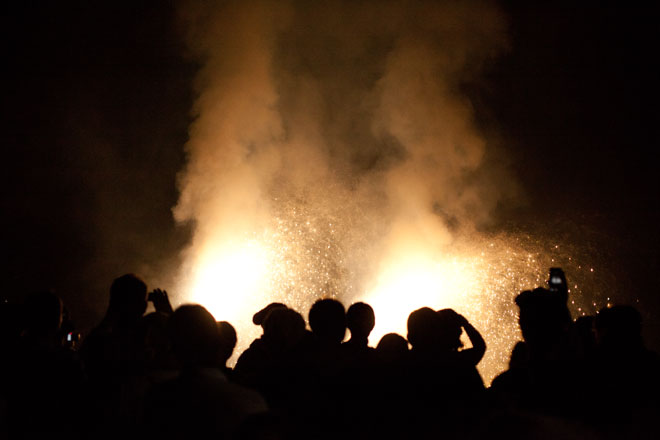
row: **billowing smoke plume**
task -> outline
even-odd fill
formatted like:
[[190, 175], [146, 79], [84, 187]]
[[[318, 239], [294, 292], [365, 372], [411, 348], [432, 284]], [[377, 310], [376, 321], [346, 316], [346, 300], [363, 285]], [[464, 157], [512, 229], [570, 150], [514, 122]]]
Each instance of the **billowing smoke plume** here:
[[[173, 212], [179, 222], [194, 221], [194, 234], [182, 273], [182, 289], [211, 288], [222, 311], [230, 299], [248, 304], [242, 320], [271, 300], [284, 299], [302, 309], [321, 295], [335, 295], [350, 301], [378, 285], [380, 276], [395, 259], [410, 258], [410, 265], [442, 254], [451, 245], [486, 221], [500, 197], [501, 182], [496, 182], [484, 160], [487, 142], [475, 128], [473, 109], [461, 86], [477, 77], [484, 62], [497, 55], [506, 43], [504, 18], [490, 2], [380, 1], [231, 1], [209, 7], [208, 2], [190, 3], [184, 11], [191, 51], [202, 65], [196, 83], [198, 95], [187, 149], [188, 164], [180, 176], [181, 199]], [[262, 275], [261, 263], [267, 266], [267, 282], [248, 292], [228, 281], [238, 273], [248, 285]], [[186, 291], [187, 298], [199, 298], [199, 292]], [[243, 260], [250, 269], [238, 268]]]

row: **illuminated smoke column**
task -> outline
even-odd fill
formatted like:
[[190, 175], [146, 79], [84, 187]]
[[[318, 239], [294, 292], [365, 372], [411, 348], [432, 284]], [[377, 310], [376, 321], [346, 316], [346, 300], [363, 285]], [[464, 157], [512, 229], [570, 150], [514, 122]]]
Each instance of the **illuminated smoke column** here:
[[529, 256], [543, 253], [547, 244], [521, 243], [508, 236], [486, 237], [478, 231], [503, 195], [510, 196], [514, 188], [501, 167], [487, 160], [488, 143], [475, 128], [472, 105], [460, 89], [465, 83], [476, 80], [483, 63], [496, 56], [506, 44], [504, 19], [490, 2], [331, 2], [237, 1], [211, 7], [205, 2], [190, 2], [182, 12], [189, 34], [189, 47], [201, 66], [195, 85], [198, 94], [187, 148], [188, 164], [179, 177], [181, 196], [174, 211], [177, 221], [194, 223], [194, 234], [180, 274], [179, 300], [203, 303], [218, 319], [230, 320], [239, 331], [239, 352], [259, 333], [251, 321], [252, 314], [271, 301], [283, 301], [306, 315], [310, 305], [321, 296], [335, 296], [346, 302], [368, 300], [376, 309], [377, 325], [373, 340], [388, 331], [400, 331], [411, 310], [426, 305], [436, 308], [452, 307], [472, 320], [489, 341], [489, 352], [482, 368], [488, 378], [503, 368], [517, 330], [512, 300], [518, 290], [540, 284], [548, 265]]

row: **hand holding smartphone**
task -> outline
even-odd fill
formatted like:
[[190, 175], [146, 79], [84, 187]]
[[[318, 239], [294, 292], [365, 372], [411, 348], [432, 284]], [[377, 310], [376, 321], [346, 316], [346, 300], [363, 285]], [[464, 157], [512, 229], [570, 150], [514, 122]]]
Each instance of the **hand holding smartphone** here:
[[560, 294], [564, 297], [564, 301], [568, 299], [568, 285], [566, 280], [566, 276], [561, 268], [550, 268], [549, 274], [548, 285], [549, 290]]
[[147, 299], [154, 304], [154, 307], [157, 312], [168, 314], [168, 315], [173, 313], [172, 307], [170, 303], [168, 295], [166, 291], [161, 289], [155, 289], [149, 293]]

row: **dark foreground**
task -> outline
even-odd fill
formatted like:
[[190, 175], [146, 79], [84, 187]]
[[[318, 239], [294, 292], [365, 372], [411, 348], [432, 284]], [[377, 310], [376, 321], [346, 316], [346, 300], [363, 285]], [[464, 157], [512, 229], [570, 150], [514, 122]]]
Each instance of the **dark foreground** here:
[[[384, 336], [374, 349], [367, 342], [375, 317], [370, 305], [356, 302], [347, 309], [334, 299], [318, 300], [309, 311], [307, 323], [301, 314], [282, 304], [271, 304], [255, 314], [253, 321], [264, 331], [240, 357], [234, 369], [225, 366], [236, 345], [236, 333], [231, 323], [216, 321], [201, 305], [186, 305], [172, 311], [166, 292], [157, 289], [147, 294], [147, 286], [134, 275], [124, 275], [113, 282], [106, 318], [83, 339], [75, 330], [60, 298], [46, 291], [30, 295], [24, 304], [1, 304], [0, 438], [121, 438], [296, 439], [445, 438], [570, 439], [659, 438], [660, 365], [656, 354], [645, 349], [641, 338], [641, 316], [634, 308], [624, 305], [603, 309], [597, 315], [573, 320], [566, 305], [567, 293], [562, 285], [522, 292], [516, 299], [523, 338], [512, 351], [509, 367], [486, 389], [476, 367], [485, 353], [487, 343], [469, 322], [451, 309], [437, 310], [423, 308], [410, 313], [406, 337], [392, 333]], [[471, 347], [463, 348], [459, 337], [465, 331]], [[148, 299], [157, 311], [144, 316]], [[351, 338], [343, 343], [348, 328]]]

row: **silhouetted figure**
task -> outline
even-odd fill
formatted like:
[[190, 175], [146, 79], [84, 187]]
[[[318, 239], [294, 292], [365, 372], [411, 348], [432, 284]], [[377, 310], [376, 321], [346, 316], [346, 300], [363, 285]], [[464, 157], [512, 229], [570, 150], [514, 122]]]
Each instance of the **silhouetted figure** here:
[[375, 325], [375, 315], [371, 306], [363, 302], [359, 302], [351, 305], [346, 313], [346, 324], [351, 336], [349, 340], [343, 343], [343, 350], [354, 368], [365, 369], [371, 368], [375, 358], [375, 350], [368, 345], [368, 338]]
[[262, 326], [266, 318], [270, 312], [276, 309], [281, 308], [287, 309], [286, 304], [275, 302], [269, 304], [265, 307], [253, 315], [253, 324]]
[[[440, 332], [439, 345], [442, 350], [455, 356], [461, 358], [463, 362], [476, 366], [480, 362], [484, 355], [486, 350], [486, 343], [478, 331], [461, 315], [450, 309], [444, 309], [437, 312], [440, 322]], [[463, 346], [460, 336], [464, 330], [472, 344], [472, 348], [457, 351]]]
[[596, 347], [595, 331], [594, 326], [595, 317], [591, 316], [580, 316], [573, 324], [572, 328], [573, 348], [576, 358], [582, 361], [587, 361], [593, 357], [595, 353]]
[[401, 362], [405, 359], [408, 353], [408, 341], [397, 333], [388, 333], [381, 338], [376, 348], [377, 357], [380, 362], [385, 364]]
[[518, 406], [522, 397], [527, 391], [530, 382], [529, 373], [529, 353], [526, 343], [522, 341], [518, 341], [511, 352], [508, 369], [494, 378], [488, 391], [492, 395], [495, 406], [510, 408]]
[[532, 362], [557, 359], [565, 355], [568, 333], [572, 322], [570, 314], [562, 295], [542, 288], [538, 288], [532, 291], [524, 291], [516, 297], [515, 301], [520, 310], [519, 323], [523, 337], [529, 348], [530, 358]]
[[[262, 336], [254, 340], [248, 348], [239, 357], [234, 369], [236, 381], [247, 386], [258, 389], [263, 393], [265, 391], [259, 388], [259, 384], [264, 371], [273, 358], [282, 359], [288, 355], [283, 353], [280, 349], [283, 344], [281, 339], [286, 337], [287, 330], [280, 329], [277, 325], [271, 325], [266, 331], [266, 322], [273, 311], [289, 310], [285, 304], [274, 302], [268, 305], [253, 315], [253, 323], [262, 327], [264, 331]], [[299, 320], [292, 314], [285, 314], [289, 319], [286, 324], [281, 320], [277, 321], [289, 328], [289, 331], [293, 328], [299, 327]], [[302, 326], [304, 332], [304, 321], [300, 315], [300, 319], [303, 323]], [[267, 399], [270, 397], [267, 392], [264, 394]], [[272, 406], [274, 402], [268, 402]], [[291, 335], [296, 333], [294, 330]], [[296, 344], [298, 341], [291, 343]]]
[[416, 353], [425, 352], [431, 352], [435, 351], [440, 327], [437, 313], [432, 309], [428, 307], [424, 307], [412, 312], [408, 317], [407, 326], [408, 333], [407, 338], [413, 349]]
[[316, 301], [312, 306], [309, 313], [309, 323], [313, 334], [319, 346], [326, 348], [337, 348], [344, 339], [346, 331], [346, 319], [344, 307], [339, 301], [327, 298]]
[[137, 333], [138, 337], [142, 344], [142, 348], [139, 351], [143, 365], [142, 368], [145, 374], [152, 376], [152, 380], [158, 382], [160, 377], [166, 379], [170, 379], [173, 371], [177, 371], [178, 365], [171, 348], [170, 340], [168, 330], [168, 322], [169, 316], [161, 312], [152, 312], [141, 318], [138, 324]]
[[119, 376], [130, 373], [136, 366], [136, 357], [138, 353], [137, 341], [135, 333], [139, 322], [146, 309], [147, 303], [147, 286], [143, 281], [133, 274], [127, 274], [114, 280], [110, 289], [110, 302], [105, 316], [102, 321], [86, 338], [81, 349], [86, 366], [91, 378], [94, 379], [98, 376]]
[[237, 361], [233, 376], [237, 382], [258, 390], [265, 398], [271, 411], [269, 417], [258, 416], [257, 420], [253, 419], [249, 422], [260, 429], [270, 429], [273, 424], [277, 425], [276, 431], [288, 431], [288, 435], [282, 438], [290, 438], [295, 432], [300, 430], [302, 415], [310, 405], [309, 399], [304, 397], [310, 393], [310, 372], [308, 360], [310, 348], [309, 333], [305, 328], [305, 322], [302, 316], [294, 310], [283, 307], [274, 307], [264, 318], [261, 324], [264, 330], [263, 335], [252, 342], [249, 348], [243, 352]]
[[362, 408], [359, 414], [371, 419], [371, 433], [376, 438], [404, 438], [410, 433], [407, 424], [408, 419], [404, 417], [409, 408], [409, 385], [407, 381], [406, 368], [409, 354], [408, 341], [400, 335], [395, 333], [388, 333], [381, 338], [375, 349], [375, 366], [370, 372], [372, 385], [370, 401], [366, 407]]
[[217, 322], [219, 337], [220, 348], [219, 349], [218, 363], [220, 368], [230, 379], [234, 371], [226, 364], [232, 355], [237, 343], [237, 334], [235, 329], [228, 321], [221, 321]]
[[[486, 348], [485, 342], [477, 330], [462, 316], [450, 309], [435, 311], [427, 307], [411, 312], [408, 321], [408, 340], [412, 346], [407, 366], [407, 378], [410, 388], [408, 396], [411, 409], [410, 417], [414, 426], [424, 431], [429, 427], [430, 420], [441, 418], [444, 422], [444, 433], [456, 435], [457, 431], [465, 430], [479, 417], [485, 390], [476, 366], [482, 358]], [[472, 345], [471, 349], [459, 350], [462, 346], [460, 336], [465, 331]]]
[[359, 302], [351, 305], [346, 313], [346, 323], [351, 335], [350, 340], [344, 343], [345, 347], [349, 349], [362, 350], [368, 347], [368, 338], [375, 325], [375, 315], [372, 307], [364, 302]]
[[144, 374], [143, 353], [144, 347], [139, 325], [147, 306], [147, 285], [134, 274], [128, 274], [115, 279], [111, 285], [109, 305], [106, 314], [100, 324], [90, 332], [83, 342], [80, 352], [89, 376], [89, 402], [84, 406], [88, 412], [82, 419], [88, 423], [93, 436], [128, 429], [135, 424], [137, 416], [134, 403]]
[[311, 356], [312, 366], [319, 380], [330, 386], [330, 382], [336, 381], [346, 367], [347, 358], [340, 347], [346, 333], [346, 320], [344, 307], [339, 301], [327, 298], [316, 301], [312, 306], [309, 312], [309, 324], [313, 334], [314, 346]]
[[172, 351], [168, 331], [168, 314], [156, 311], [143, 316], [138, 322], [135, 330], [136, 344], [136, 351], [135, 366], [132, 374], [125, 376], [119, 387], [121, 391], [121, 397], [117, 404], [117, 415], [115, 419], [110, 419], [108, 423], [114, 423], [116, 430], [135, 429], [140, 423], [143, 417], [143, 410], [146, 393], [152, 386], [175, 378], [178, 374], [178, 364]]
[[354, 433], [368, 430], [368, 423], [371, 419], [370, 414], [374, 408], [375, 390], [378, 385], [376, 371], [376, 358], [375, 349], [368, 346], [368, 338], [375, 325], [375, 315], [372, 307], [364, 302], [358, 302], [351, 305], [346, 312], [346, 324], [350, 332], [350, 339], [342, 344], [342, 354], [345, 358], [346, 364], [345, 369], [342, 374], [347, 394], [344, 397], [344, 421]]
[[517, 369], [526, 368], [529, 363], [529, 351], [525, 342], [519, 340], [514, 346], [510, 357], [509, 366], [510, 368]]
[[252, 373], [264, 369], [264, 365], [271, 362], [275, 358], [279, 359], [288, 356], [299, 344], [304, 337], [305, 329], [304, 318], [297, 312], [288, 308], [279, 306], [273, 308], [258, 321], [264, 330], [263, 336], [253, 341], [249, 348], [244, 351], [239, 358], [236, 365], [236, 373], [249, 383], [253, 383], [248, 378]]
[[299, 313], [294, 310], [286, 308], [277, 308], [269, 313], [262, 325], [264, 329], [263, 340], [269, 348], [272, 353], [288, 353], [298, 347], [305, 336], [305, 323], [303, 318]]
[[217, 324], [212, 315], [200, 305], [186, 305], [178, 308], [170, 318], [168, 326], [173, 350], [181, 366], [181, 372], [178, 378], [155, 386], [147, 397], [147, 403], [145, 407], [145, 424], [150, 435], [162, 438], [194, 438], [202, 436], [212, 438], [233, 438], [242, 422], [250, 415], [268, 410], [260, 394], [230, 382], [217, 366], [218, 353], [220, 346]]
[[304, 320], [298, 312], [287, 308], [276, 308], [269, 313], [262, 324], [264, 331], [262, 337], [254, 341], [240, 356], [235, 367], [235, 378], [241, 383], [254, 388], [263, 394], [271, 408], [287, 409], [296, 404], [295, 400], [303, 387], [304, 373], [301, 369], [303, 343], [306, 333]]
[[[657, 416], [660, 412], [660, 360], [643, 345], [641, 314], [631, 306], [614, 306], [572, 321], [567, 305], [568, 286], [562, 271], [552, 269], [548, 288], [521, 292], [516, 298], [523, 341], [518, 341], [512, 350], [508, 369], [495, 378], [488, 392], [490, 406], [486, 408], [483, 383], [476, 367], [483, 357], [487, 346], [479, 333], [464, 317], [450, 309], [421, 308], [409, 314], [407, 340], [393, 332], [382, 337], [375, 350], [367, 344], [376, 318], [370, 305], [356, 302], [345, 313], [343, 304], [333, 299], [318, 300], [309, 310], [309, 332], [302, 315], [280, 303], [270, 303], [252, 317], [264, 332], [239, 357], [235, 370], [226, 367], [238, 340], [235, 328], [227, 322], [216, 322], [203, 306], [187, 305], [173, 312], [166, 291], [157, 289], [148, 294], [146, 284], [131, 273], [118, 278], [111, 285], [109, 306], [103, 321], [91, 332], [77, 353], [66, 335], [76, 330], [60, 298], [49, 292], [32, 293], [21, 306], [0, 301], [0, 438], [70, 437], [97, 438], [132, 436], [163, 438], [365, 438], [653, 438], [657, 435]], [[143, 316], [148, 301], [153, 302], [156, 312]], [[461, 338], [467, 336], [470, 345], [464, 347]], [[348, 327], [351, 338], [342, 344]]]
[[615, 353], [621, 355], [643, 352], [645, 349], [641, 333], [642, 325], [642, 319], [640, 314], [634, 307], [625, 305], [617, 305], [601, 309], [594, 320], [595, 339], [598, 347], [599, 353]]
[[316, 301], [310, 309], [308, 317], [309, 324], [312, 331], [312, 345], [306, 348], [303, 362], [307, 386], [302, 397], [303, 401], [307, 401], [307, 407], [301, 409], [305, 412], [300, 417], [305, 419], [307, 428], [314, 430], [313, 435], [322, 435], [317, 430], [322, 427], [326, 436], [330, 436], [343, 429], [343, 409], [342, 404], [347, 393], [347, 387], [345, 374], [348, 366], [348, 358], [342, 348], [342, 344], [346, 331], [346, 319], [344, 306], [338, 300], [326, 298]]
[[[524, 345], [516, 345], [517, 350], [524, 350], [524, 361], [511, 363], [517, 365], [495, 381], [492, 389], [495, 400], [501, 403], [505, 402], [515, 408], [535, 411], [563, 417], [578, 415], [584, 398], [578, 394], [583, 373], [572, 349], [570, 337], [572, 322], [563, 294], [541, 288], [530, 291], [524, 291], [517, 296], [515, 301], [520, 310], [519, 323], [524, 340]], [[513, 352], [512, 361], [523, 357]]]
[[38, 438], [47, 435], [73, 435], [76, 429], [75, 420], [70, 417], [70, 412], [77, 407], [84, 378], [82, 366], [74, 352], [63, 346], [60, 332], [63, 306], [59, 297], [50, 292], [39, 292], [28, 296], [24, 306], [24, 327], [19, 346], [11, 358], [3, 358], [3, 362], [11, 365], [8, 377], [8, 415], [11, 437]]
[[642, 322], [641, 315], [634, 307], [623, 305], [617, 305], [613, 307], [601, 309], [594, 319], [596, 346], [590, 378], [592, 382], [592, 400], [589, 405], [597, 409], [596, 422], [606, 427], [612, 437], [633, 435], [643, 427], [647, 430], [654, 428], [657, 434], [657, 416], [660, 412], [660, 364], [657, 354], [646, 349], [641, 334]]

